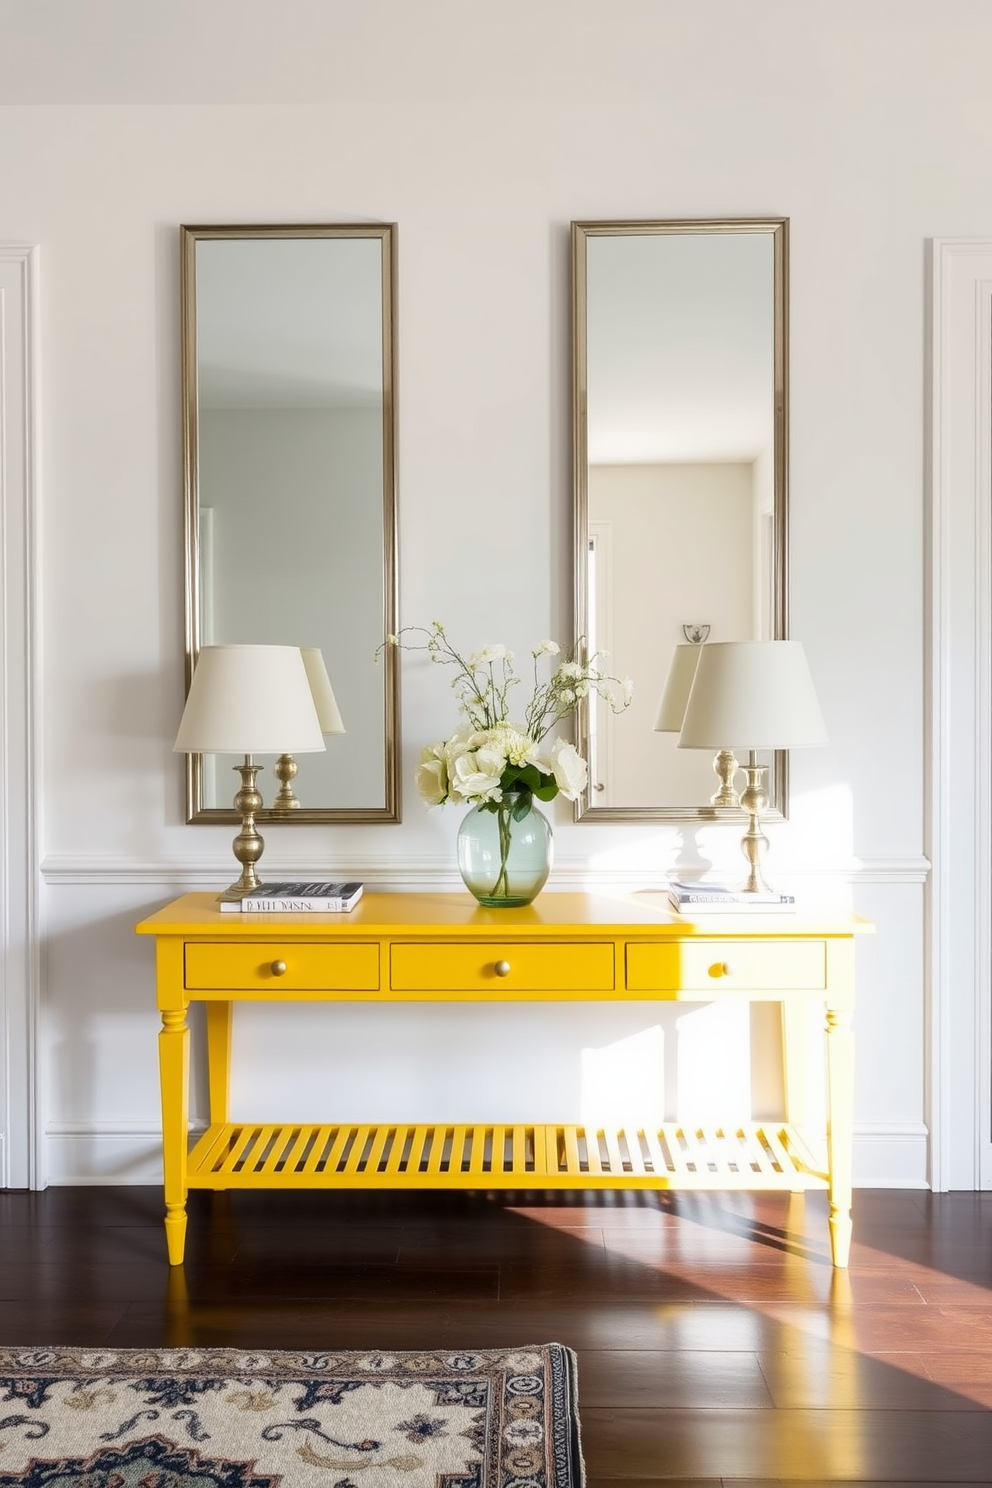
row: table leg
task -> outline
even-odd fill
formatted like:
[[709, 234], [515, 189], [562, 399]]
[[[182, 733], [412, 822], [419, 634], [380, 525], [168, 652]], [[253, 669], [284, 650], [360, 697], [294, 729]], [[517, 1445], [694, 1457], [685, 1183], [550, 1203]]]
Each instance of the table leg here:
[[833, 1265], [846, 1268], [849, 1260], [852, 1234], [851, 1208], [852, 1196], [852, 1178], [854, 1043], [851, 1009], [827, 1007], [826, 1022], [828, 1102], [827, 1121], [827, 1136], [829, 1187], [829, 1226]]
[[[806, 1001], [784, 996], [781, 1005], [784, 1090], [786, 1122], [808, 1140], [808, 1007]], [[792, 1193], [805, 1192], [805, 1185], [797, 1171]]]
[[211, 1002], [206, 1003], [207, 1057], [210, 1121], [212, 1125], [226, 1123], [229, 1119], [231, 1043], [232, 1035], [232, 1004], [228, 1002]]
[[183, 1262], [186, 1230], [189, 1058], [189, 1032], [185, 1008], [162, 1011], [162, 1027], [159, 1037], [159, 1056], [162, 1106], [165, 1224], [169, 1261], [172, 1266]]

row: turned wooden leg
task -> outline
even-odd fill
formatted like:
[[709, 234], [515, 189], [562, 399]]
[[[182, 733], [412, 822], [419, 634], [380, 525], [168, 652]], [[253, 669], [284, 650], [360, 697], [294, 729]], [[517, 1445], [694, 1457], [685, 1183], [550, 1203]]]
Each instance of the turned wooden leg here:
[[189, 1030], [186, 1018], [186, 1009], [162, 1011], [162, 1027], [159, 1037], [159, 1055], [162, 1105], [165, 1227], [170, 1265], [180, 1265], [184, 1257], [186, 1227], [189, 1058]]
[[826, 1019], [827, 1050], [828, 1108], [827, 1136], [829, 1183], [829, 1225], [833, 1265], [846, 1268], [849, 1260], [852, 1234], [851, 1208], [852, 1198], [852, 1177], [854, 1046], [851, 1009], [829, 1008]]

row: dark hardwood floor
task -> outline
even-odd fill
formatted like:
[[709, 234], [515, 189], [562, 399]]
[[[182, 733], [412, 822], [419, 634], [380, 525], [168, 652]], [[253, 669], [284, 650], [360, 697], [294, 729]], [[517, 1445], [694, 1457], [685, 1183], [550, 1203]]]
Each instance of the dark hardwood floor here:
[[387, 1350], [561, 1341], [578, 1352], [580, 1417], [589, 1488], [840, 1483], [906, 1485], [992, 1484], [992, 1195], [857, 1191], [852, 1267], [835, 1273], [828, 1260], [825, 1198], [723, 1194], [488, 1195], [377, 1193], [193, 1193], [187, 1259], [180, 1269], [166, 1265], [158, 1188], [114, 1187], [0, 1193], [0, 1342], [11, 1344], [238, 1345], [254, 1349], [330, 1346]]

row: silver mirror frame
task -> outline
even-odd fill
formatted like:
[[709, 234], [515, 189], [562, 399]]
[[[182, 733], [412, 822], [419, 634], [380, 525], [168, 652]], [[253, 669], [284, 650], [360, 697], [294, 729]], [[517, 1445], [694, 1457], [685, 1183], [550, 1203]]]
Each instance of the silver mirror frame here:
[[[181, 226], [182, 388], [185, 550], [185, 685], [187, 694], [201, 643], [197, 364], [196, 347], [196, 242], [216, 239], [373, 238], [381, 241], [382, 265], [383, 467], [383, 637], [397, 630], [398, 598], [397, 594], [396, 389], [396, 224]], [[383, 669], [385, 750], [383, 806], [303, 807], [290, 814], [276, 814], [265, 808], [257, 816], [258, 822], [286, 825], [399, 823], [400, 819], [399, 669], [395, 649], [386, 647], [378, 663]], [[204, 806], [203, 755], [186, 755], [185, 803], [188, 824], [236, 824], [241, 820], [235, 809]]]
[[[586, 247], [590, 238], [640, 234], [764, 233], [772, 236], [774, 272], [774, 548], [771, 568], [773, 639], [788, 638], [788, 218], [767, 218], [583, 221], [571, 222], [573, 387], [573, 519], [574, 551], [573, 590], [575, 635], [585, 637], [590, 630], [587, 556], [589, 540], [588, 456], [587, 287]], [[574, 815], [576, 822], [631, 821], [709, 821], [740, 818], [740, 811], [706, 804], [695, 807], [657, 805], [600, 807], [593, 804], [591, 783], [575, 803]], [[788, 809], [788, 751], [775, 751], [769, 805], [763, 820], [784, 819]], [[582, 701], [575, 715], [576, 746], [586, 759], [590, 757], [590, 699]], [[616, 666], [623, 668], [623, 657], [615, 657]]]

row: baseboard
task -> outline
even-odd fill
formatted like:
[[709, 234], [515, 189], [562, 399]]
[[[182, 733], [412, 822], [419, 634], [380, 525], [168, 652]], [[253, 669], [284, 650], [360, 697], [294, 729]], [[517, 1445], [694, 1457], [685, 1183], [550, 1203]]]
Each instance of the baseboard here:
[[67, 1123], [49, 1126], [43, 1137], [43, 1167], [46, 1186], [126, 1185], [162, 1184], [163, 1176], [160, 1126], [156, 1122], [138, 1123]]
[[[154, 1123], [116, 1124], [66, 1124], [49, 1127], [44, 1138], [45, 1172], [49, 1186], [127, 1185], [162, 1184], [161, 1129]], [[859, 1126], [854, 1139], [854, 1183], [857, 1188], [928, 1189], [928, 1144], [926, 1127], [909, 1123], [897, 1126]]]
[[921, 1123], [885, 1124], [862, 1124], [856, 1128], [853, 1147], [853, 1181], [856, 1188], [924, 1189], [930, 1188], [929, 1176], [929, 1135], [926, 1126]]

